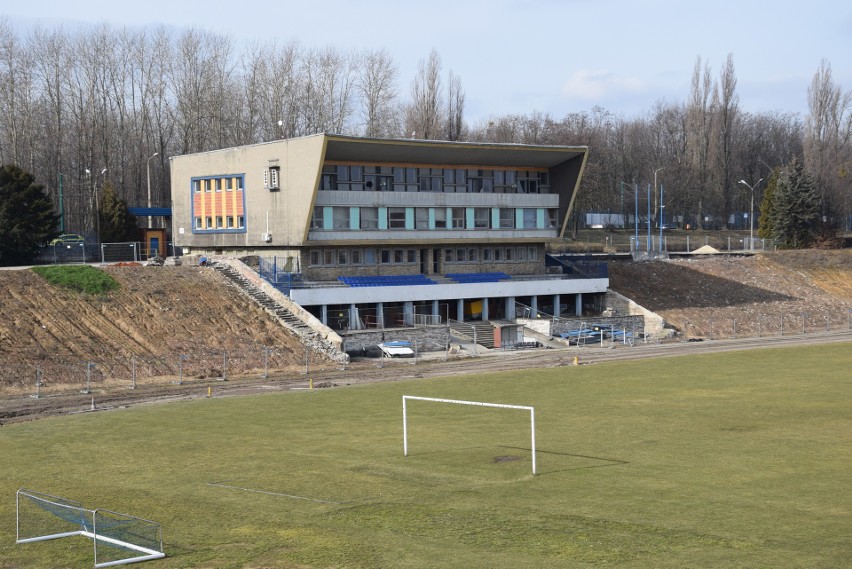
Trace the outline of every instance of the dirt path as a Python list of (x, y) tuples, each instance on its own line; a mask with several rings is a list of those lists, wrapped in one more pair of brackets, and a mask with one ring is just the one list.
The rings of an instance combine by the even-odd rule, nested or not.
[(420, 378), (481, 374), (533, 368), (573, 367), (575, 356), (579, 365), (592, 365), (603, 362), (692, 355), (775, 347), (812, 345), (843, 342), (852, 345), (852, 330), (839, 330), (835, 332), (740, 338), (698, 342), (676, 342), (595, 348), (540, 349), (510, 352), (495, 351), (475, 357), (449, 358), (433, 354), (426, 359), (412, 360), (357, 361), (344, 367), (311, 370), (307, 377), (301, 372), (261, 377), (244, 377), (226, 381), (197, 380), (178, 385), (171, 383), (139, 385), (134, 391), (126, 387), (100, 388), (86, 394), (74, 390), (38, 398), (27, 395), (0, 400), (0, 424), (38, 419), (51, 416), (110, 410), (132, 406), (209, 397), (226, 397), (294, 390), (336, 388), (378, 382), (412, 380)]

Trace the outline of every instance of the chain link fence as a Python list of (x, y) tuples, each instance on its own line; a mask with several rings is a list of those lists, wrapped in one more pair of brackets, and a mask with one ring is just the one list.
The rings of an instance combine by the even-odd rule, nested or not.
[(711, 247), (721, 252), (745, 252), (774, 251), (776, 247), (774, 241), (755, 237), (751, 238), (748, 231), (688, 231), (684, 230), (666, 231), (661, 237), (659, 233), (646, 234), (640, 232), (638, 235), (624, 231), (583, 230), (575, 238), (551, 243), (548, 250), (553, 254), (590, 253), (631, 253), (645, 251), (651, 251), (673, 253), (685, 253), (692, 252), (702, 247)]
[[(8, 364), (0, 367), (0, 385), (41, 396), (66, 392), (78, 392), (87, 393), (91, 391), (124, 387), (132, 389), (167, 384), (187, 384), (250, 378), (268, 378), (270, 374), (305, 373), (312, 367), (326, 367), (332, 364), (326, 356), (308, 347), (304, 348), (304, 354), (295, 354), (290, 349), (264, 346), (239, 349), (184, 351), (161, 357), (146, 355), (118, 355), (114, 357), (85, 360), (44, 361), (36, 364)], [(300, 361), (299, 366), (294, 366), (294, 361)]]

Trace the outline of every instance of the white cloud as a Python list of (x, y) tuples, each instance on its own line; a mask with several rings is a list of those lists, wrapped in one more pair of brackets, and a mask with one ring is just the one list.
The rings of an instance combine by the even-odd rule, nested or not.
[(644, 92), (648, 89), (640, 78), (619, 76), (608, 70), (581, 69), (574, 72), (562, 85), (561, 93), (569, 98), (593, 101), (597, 101), (626, 94), (634, 94)]

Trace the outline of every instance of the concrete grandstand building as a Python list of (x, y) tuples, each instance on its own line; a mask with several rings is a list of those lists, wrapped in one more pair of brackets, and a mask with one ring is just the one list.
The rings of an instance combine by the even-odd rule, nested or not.
[(461, 320), (514, 320), (522, 306), (552, 314), (581, 312), (584, 296), (605, 293), (608, 283), (607, 275), (578, 272), (545, 254), (546, 243), (564, 235), (588, 154), (587, 147), (545, 146), (376, 139), (321, 134), (171, 158), (174, 242), (185, 254), (259, 256), (261, 273), (330, 328), (345, 330)]

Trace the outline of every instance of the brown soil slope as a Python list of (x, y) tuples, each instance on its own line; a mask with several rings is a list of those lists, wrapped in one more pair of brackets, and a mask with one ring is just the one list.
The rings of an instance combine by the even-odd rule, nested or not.
[[(37, 366), (47, 386), (78, 385), (85, 381), (88, 361), (94, 363), (92, 381), (127, 385), (134, 361), (140, 381), (177, 376), (179, 363), (182, 377), (213, 378), (221, 376), (226, 361), (229, 375), (264, 369), (267, 357), (270, 370), (297, 371), (305, 365), (306, 350), (298, 339), (229, 285), (212, 268), (184, 267), (105, 267), (122, 285), (120, 290), (94, 298), (52, 287), (30, 270), (0, 272), (0, 389), (32, 388)], [(783, 315), (786, 334), (802, 330), (803, 325), (810, 331), (847, 327), (852, 297), (852, 250), (783, 252), (746, 257), (705, 257), (650, 263), (612, 262), (610, 268), (611, 288), (661, 314), (673, 326), (693, 336), (757, 335), (779, 334)], [(311, 362), (326, 364), (310, 353)]]
[(30, 270), (0, 271), (0, 387), (32, 382), (35, 366), (40, 366), (47, 382), (78, 382), (88, 362), (94, 362), (99, 377), (128, 376), (134, 358), (142, 376), (176, 374), (179, 355), (185, 354), (185, 373), (199, 377), (221, 375), (225, 351), (231, 372), (263, 367), (265, 346), (274, 349), (266, 355), (270, 365), (280, 368), (304, 362), (304, 349), (298, 338), (226, 282), (213, 269), (194, 267), (108, 267), (104, 269), (120, 282), (121, 288), (103, 296), (93, 297), (54, 287)]
[(790, 333), (803, 330), (834, 329), (848, 326), (852, 301), (852, 250), (829, 251), (808, 250), (765, 253), (750, 257), (704, 256), (674, 259), (664, 262), (614, 262), (610, 264), (610, 288), (663, 316), (671, 326), (691, 336), (719, 336), (769, 334)]

